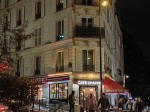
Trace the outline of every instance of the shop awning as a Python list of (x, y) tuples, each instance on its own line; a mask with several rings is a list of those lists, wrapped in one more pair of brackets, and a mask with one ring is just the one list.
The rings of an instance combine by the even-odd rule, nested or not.
[(104, 92), (107, 93), (124, 93), (125, 92), (125, 88), (121, 85), (107, 77), (105, 77), (105, 81), (102, 82), (104, 86)]

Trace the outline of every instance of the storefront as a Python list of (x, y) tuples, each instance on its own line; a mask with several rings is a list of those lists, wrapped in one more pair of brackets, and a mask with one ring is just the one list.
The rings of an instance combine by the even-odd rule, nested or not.
[(96, 99), (99, 99), (100, 95), (100, 85), (101, 83), (99, 77), (99, 73), (93, 72), (85, 72), (79, 73), (81, 72), (77, 72), (73, 73), (73, 90), (75, 90), (76, 94), (75, 92), (76, 100), (76, 104), (78, 104), (79, 105), (85, 109), (86, 107), (86, 101), (87, 97), (91, 94), (89, 93), (92, 93)]
[(104, 88), (104, 92), (105, 92), (109, 100), (111, 106), (116, 107), (118, 104), (118, 100), (120, 96), (120, 94), (124, 94), (125, 92), (125, 88), (121, 85), (116, 82), (114, 82), (116, 81), (111, 78), (107, 77), (105, 77), (105, 81), (103, 81)]
[(70, 75), (71, 73), (70, 72), (68, 73), (52, 74), (48, 75), (47, 82), (48, 80), (49, 92), (49, 101), (51, 102), (55, 100), (60, 101), (64, 103), (68, 103), (68, 88), (70, 84), (69, 85)]
[(37, 93), (35, 97), (35, 103), (37, 104), (41, 103), (39, 104), (44, 104), (48, 103), (49, 99), (49, 94), (48, 96), (49, 90), (49, 89), (47, 81), (47, 77), (45, 76), (37, 76), (35, 77), (27, 77), (26, 80), (28, 82), (32, 84), (32, 83), (36, 85), (34, 86), (37, 86)]

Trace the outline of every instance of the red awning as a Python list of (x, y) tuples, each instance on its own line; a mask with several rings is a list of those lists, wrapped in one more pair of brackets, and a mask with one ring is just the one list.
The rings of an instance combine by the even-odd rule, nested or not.
[(105, 77), (105, 81), (102, 82), (104, 86), (104, 92), (107, 93), (124, 93), (125, 92), (125, 88), (121, 85), (107, 77)]

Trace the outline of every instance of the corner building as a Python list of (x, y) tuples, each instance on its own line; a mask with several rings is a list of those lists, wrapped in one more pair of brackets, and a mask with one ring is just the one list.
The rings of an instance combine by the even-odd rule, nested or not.
[[(15, 66), (16, 70), (15, 76), (23, 77), (27, 77), (32, 81), (37, 81), (39, 87), (38, 94), (36, 97), (37, 100), (42, 100), (48, 102), (55, 99), (68, 103), (67, 97), (73, 89), (75, 91), (76, 103), (77, 105), (84, 106), (86, 97), (89, 93), (93, 93), (97, 100), (100, 96), (100, 84), (103, 84), (100, 80), (100, 39), (102, 43), (101, 45), (102, 53), (102, 65), (103, 81), (105, 81), (105, 77), (109, 77), (117, 83), (123, 84), (124, 67), (123, 56), (123, 42), (122, 35), (119, 24), (118, 19), (115, 8), (115, 0), (108, 0), (110, 4), (106, 7), (101, 7), (98, 0), (0, 0), (0, 12), (1, 18), (3, 18), (2, 14), (7, 13), (7, 19), (10, 23), (11, 28), (15, 28), (16, 29), (23, 25), (28, 20), (28, 26), (25, 30), (25, 34), (29, 34), (34, 31), (35, 35), (30, 39), (26, 40), (23, 44), (22, 48), (18, 51), (20, 58), (16, 60)], [(7, 12), (9, 8), (11, 10)], [(112, 101), (112, 105), (114, 104)], [(104, 84), (103, 87), (104, 90)]]

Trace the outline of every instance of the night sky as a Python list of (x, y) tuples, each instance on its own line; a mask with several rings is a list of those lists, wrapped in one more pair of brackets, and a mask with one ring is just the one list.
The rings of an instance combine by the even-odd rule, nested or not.
[[(126, 38), (126, 41), (124, 45), (124, 48), (126, 48), (125, 53), (125, 73), (127, 73), (129, 74), (131, 78), (126, 81), (127, 83), (127, 88), (130, 90), (131, 94), (136, 95), (134, 96), (150, 97), (150, 49), (150, 23), (150, 0), (117, 0), (116, 7), (117, 5), (116, 11), (117, 9), (117, 15), (119, 16), (120, 20), (121, 26), (126, 32), (124, 37)], [(132, 45), (133, 43), (133, 47)]]
[(126, 28), (126, 30), (132, 34), (135, 42), (143, 54), (144, 52), (144, 56), (150, 63), (150, 54), (149, 50), (150, 46), (150, 14), (150, 0), (117, 0), (117, 10), (118, 14), (120, 17), (122, 27)]

